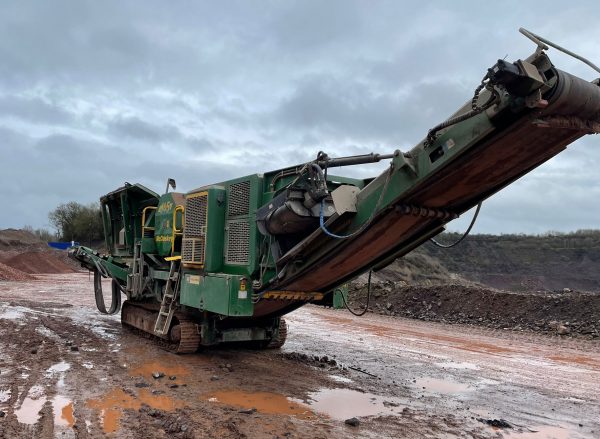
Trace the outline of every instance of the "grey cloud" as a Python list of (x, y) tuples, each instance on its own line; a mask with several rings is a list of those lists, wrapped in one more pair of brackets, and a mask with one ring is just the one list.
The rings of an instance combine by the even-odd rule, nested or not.
[(357, 38), (362, 32), (362, 28), (368, 24), (359, 18), (361, 13), (355, 2), (347, 2), (343, 8), (339, 2), (308, 2), (311, 6), (307, 8), (307, 2), (293, 1), (284, 6), (283, 10), (271, 17), (268, 26), (273, 32), (273, 41), (282, 47), (285, 51), (289, 50), (295, 53), (307, 51), (323, 50), (327, 46), (337, 43), (341, 40), (345, 45), (350, 40)]
[(168, 140), (179, 140), (183, 137), (179, 129), (175, 126), (151, 124), (133, 116), (120, 116), (109, 122), (108, 129), (109, 133), (117, 137), (123, 137), (129, 139), (134, 138), (142, 141), (155, 142), (162, 142)]
[(330, 137), (348, 137), (373, 142), (385, 142), (389, 144), (408, 143), (417, 143), (426, 133), (428, 129), (446, 117), (469, 98), (469, 92), (461, 88), (458, 84), (448, 83), (413, 84), (407, 92), (395, 92), (391, 89), (386, 93), (381, 92), (364, 83), (348, 81), (341, 82), (329, 77), (313, 77), (302, 82), (290, 98), (282, 103), (275, 116), (277, 120), (296, 130), (309, 130), (315, 138), (317, 133)]
[(3, 116), (26, 120), (37, 123), (48, 124), (63, 124), (73, 122), (73, 116), (64, 109), (57, 105), (45, 101), (38, 97), (29, 98), (11, 95), (0, 96), (0, 117)]
[[(90, 202), (126, 181), (139, 181), (161, 192), (167, 177), (175, 177), (183, 190), (253, 172), (263, 172), (312, 159), (321, 148), (333, 156), (408, 148), (423, 138), (427, 130), (468, 100), (486, 68), (507, 54), (509, 59), (528, 56), (534, 46), (516, 32), (522, 25), (591, 58), (597, 53), (600, 30), (595, 23), (600, 7), (592, 0), (571, 4), (550, 0), (543, 7), (520, 1), (499, 5), (462, 1), (448, 3), (383, 1), (371, 4), (357, 1), (229, 2), (166, 3), (156, 0), (122, 3), (52, 1), (3, 3), (0, 20), (0, 160), (2, 164), (0, 202), (16, 205), (17, 216), (0, 213), (0, 227), (46, 224), (46, 212), (62, 201)], [(486, 205), (477, 230), (485, 232), (573, 229), (599, 221), (600, 213), (591, 199), (597, 199), (599, 188), (595, 171), (600, 165), (599, 139), (590, 137), (491, 199)], [(578, 62), (552, 52), (559, 65), (590, 79), (592, 73)], [(364, 177), (380, 171), (385, 164), (342, 170), (338, 173)], [(571, 210), (557, 208), (567, 202)]]

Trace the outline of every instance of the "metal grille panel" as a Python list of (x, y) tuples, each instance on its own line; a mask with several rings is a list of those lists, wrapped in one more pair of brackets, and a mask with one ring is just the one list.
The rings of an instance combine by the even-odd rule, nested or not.
[(227, 221), (227, 238), (225, 252), (225, 260), (227, 264), (238, 265), (243, 265), (248, 264), (249, 260), (250, 234), (250, 226), (248, 221), (244, 220), (239, 220), (235, 221)]
[(232, 216), (245, 215), (249, 214), (250, 188), (250, 180), (240, 182), (230, 185), (228, 193), (228, 217)]
[(185, 213), (184, 232), (182, 242), (182, 262), (185, 263), (200, 265), (204, 264), (205, 258), (205, 245), (206, 235), (208, 200), (208, 193), (198, 195), (191, 195), (186, 200)]
[(184, 263), (195, 264), (204, 264), (204, 257), (205, 253), (204, 242), (205, 242), (203, 238), (184, 238), (182, 244), (182, 260)]

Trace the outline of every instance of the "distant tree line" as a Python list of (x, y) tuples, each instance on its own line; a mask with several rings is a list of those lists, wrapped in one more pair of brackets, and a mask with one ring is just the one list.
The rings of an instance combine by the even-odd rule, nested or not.
[(92, 241), (102, 240), (104, 236), (100, 205), (99, 203), (93, 203), (86, 205), (71, 201), (67, 203), (61, 204), (48, 214), (49, 221), (56, 231), (58, 239), (65, 241), (77, 241), (82, 243), (86, 243)]

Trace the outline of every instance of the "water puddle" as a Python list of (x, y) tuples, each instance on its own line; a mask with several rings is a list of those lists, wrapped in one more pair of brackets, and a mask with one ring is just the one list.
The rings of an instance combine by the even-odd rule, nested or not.
[(48, 368), (44, 376), (47, 378), (51, 378), (58, 375), (57, 387), (60, 388), (64, 387), (65, 373), (72, 367), (69, 363), (62, 361), (59, 363), (55, 364)]
[(63, 361), (59, 363), (55, 364), (48, 369), (47, 370), (45, 375), (46, 377), (50, 377), (54, 375), (59, 373), (63, 373), (69, 370), (71, 366), (70, 365), (70, 364)]
[(363, 393), (349, 389), (337, 388), (335, 389), (323, 389), (309, 394), (306, 402), (280, 394), (267, 392), (247, 392), (236, 390), (219, 391), (204, 396), (207, 400), (246, 409), (256, 409), (258, 413), (289, 415), (302, 419), (313, 419), (318, 414), (324, 415), (331, 418), (343, 420), (355, 416), (392, 415), (396, 414), (402, 410), (400, 402), (393, 398), (387, 398), (367, 393)]
[(553, 426), (538, 426), (529, 428), (533, 431), (519, 432), (502, 431), (504, 438), (509, 439), (568, 439), (572, 437), (572, 432), (565, 428)]
[(0, 319), (15, 320), (19, 320), (25, 317), (24, 313), (18, 310), (14, 309), (7, 309), (0, 314)]
[(100, 398), (96, 399), (91, 399), (86, 402), (86, 406), (92, 409), (98, 410), (100, 415), (102, 425), (104, 433), (111, 433), (117, 431), (120, 427), (120, 421), (123, 410), (128, 409), (139, 410), (143, 403), (155, 409), (166, 411), (171, 411), (184, 406), (183, 402), (165, 395), (154, 395), (147, 389), (141, 389), (137, 396), (125, 392), (121, 389), (115, 388)]
[(480, 368), (474, 364), (466, 362), (436, 362), (438, 363), (433, 363), (437, 366), (443, 368), (453, 369), (466, 370), (477, 370)]
[(73, 427), (75, 420), (73, 409), (73, 404), (72, 400), (62, 396), (58, 395), (53, 398), (52, 403), (53, 410), (54, 416), (54, 423), (56, 426)]
[(469, 385), (445, 379), (440, 379), (428, 377), (416, 379), (414, 386), (421, 390), (432, 393), (445, 394), (450, 394), (463, 393), (471, 390)]
[(34, 386), (29, 389), (27, 397), (23, 401), (21, 405), (14, 413), (19, 423), (31, 425), (35, 424), (39, 419), (39, 412), (43, 407), (47, 400), (42, 387), (40, 386)]
[(368, 393), (364, 393), (349, 389), (338, 388), (334, 389), (322, 389), (316, 392), (309, 394), (309, 404), (311, 408), (332, 418), (342, 420), (354, 417), (360, 417), (378, 415), (393, 415), (401, 412), (403, 407), (398, 399), (392, 398), (384, 397)]
[(164, 373), (166, 377), (172, 376), (176, 376), (179, 382), (180, 377), (186, 377), (190, 375), (190, 368), (177, 364), (170, 358), (166, 361), (156, 360), (145, 362), (138, 364), (129, 364), (130, 373), (134, 376), (141, 376), (149, 380), (153, 380), (152, 374), (155, 372), (160, 372)]
[(314, 415), (314, 413), (309, 406), (296, 401), (281, 394), (266, 392), (248, 392), (236, 390), (229, 390), (215, 392), (205, 397), (208, 401), (221, 403), (245, 409), (256, 409), (259, 413), (291, 415), (301, 419), (308, 419)]
[(352, 383), (353, 381), (352, 379), (347, 377), (336, 375), (329, 375), (329, 377), (333, 380), (337, 382), (344, 383)]
[(7, 389), (3, 390), (0, 390), (0, 403), (2, 403), (6, 402), (10, 399), (11, 395), (11, 389)]

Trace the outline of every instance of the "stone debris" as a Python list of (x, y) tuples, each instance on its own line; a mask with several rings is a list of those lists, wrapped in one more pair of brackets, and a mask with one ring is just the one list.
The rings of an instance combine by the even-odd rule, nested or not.
[(356, 427), (360, 425), (360, 421), (358, 418), (354, 417), (347, 419), (344, 421), (346, 425), (349, 425), (353, 427)]

